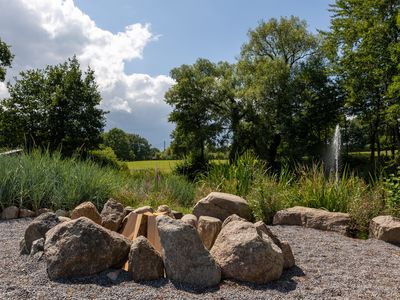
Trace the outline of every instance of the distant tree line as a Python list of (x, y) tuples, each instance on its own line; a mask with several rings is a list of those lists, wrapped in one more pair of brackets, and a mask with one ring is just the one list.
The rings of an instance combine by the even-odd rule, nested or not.
[(347, 149), (360, 150), (369, 145), (372, 161), (381, 155), (382, 148), (390, 149), (393, 157), (400, 146), (400, 103), (399, 99), (400, 81), (400, 34), (399, 0), (382, 1), (378, 0), (357, 1), (353, 0), (337, 0), (330, 10), (332, 14), (330, 31), (314, 34), (308, 31), (306, 22), (294, 17), (275, 19), (260, 22), (256, 28), (249, 31), (249, 39), (242, 47), (240, 56), (234, 65), (225, 62), (213, 63), (206, 59), (199, 59), (192, 65), (183, 65), (171, 71), (171, 76), (176, 82), (165, 95), (165, 101), (174, 108), (168, 119), (176, 125), (171, 146), (174, 153), (182, 155), (192, 155), (203, 161), (208, 150), (219, 146), (228, 147), (231, 160), (250, 149), (273, 166), (277, 160), (284, 158), (296, 160), (305, 157), (321, 158), (330, 142), (336, 124), (339, 123), (344, 130), (344, 142)]

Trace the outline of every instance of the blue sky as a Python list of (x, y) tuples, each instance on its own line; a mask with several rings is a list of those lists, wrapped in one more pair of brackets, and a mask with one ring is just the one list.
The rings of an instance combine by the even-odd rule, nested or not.
[[(161, 149), (165, 140), (168, 145), (174, 125), (167, 122), (171, 108), (163, 101), (164, 93), (175, 83), (169, 76), (170, 70), (183, 64), (191, 64), (201, 57), (215, 62), (223, 60), (234, 62), (240, 51), (241, 45), (246, 42), (248, 30), (256, 27), (259, 21), (275, 17), (295, 15), (307, 21), (310, 31), (316, 32), (316, 29), (328, 30), (330, 21), (328, 7), (334, 0), (229, 0), (51, 0), (0, 0), (0, 38), (10, 45), (15, 57), (12, 68), (7, 75), (10, 82), (21, 71), (32, 68), (43, 68), (47, 65), (62, 63), (69, 57), (76, 55), (84, 68), (90, 66), (94, 69), (103, 100), (101, 106), (108, 111), (106, 130), (116, 126), (128, 132), (140, 134), (149, 140), (152, 145)], [(0, 99), (6, 97), (8, 93), (4, 83), (0, 83)]]
[(247, 41), (247, 33), (249, 29), (255, 28), (260, 20), (275, 17), (294, 15), (306, 20), (310, 30), (314, 32), (318, 29), (327, 30), (329, 26), (329, 5), (335, 1), (330, 0), (247, 0), (140, 0), (119, 0), (115, 1), (105, 0), (76, 0), (76, 5), (91, 17), (99, 27), (107, 29), (115, 33), (123, 30), (127, 24), (136, 23), (151, 23), (151, 31), (156, 35), (161, 35), (157, 41), (149, 43), (144, 50), (144, 59), (127, 63), (126, 72), (145, 73), (153, 76), (160, 74), (168, 75), (171, 69), (180, 65), (194, 63), (197, 58), (202, 57), (215, 61), (227, 60), (232, 63), (239, 54), (241, 45)]

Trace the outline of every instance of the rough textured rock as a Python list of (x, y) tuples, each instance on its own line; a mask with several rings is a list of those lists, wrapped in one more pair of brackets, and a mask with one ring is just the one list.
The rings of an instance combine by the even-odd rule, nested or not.
[(39, 216), (46, 213), (53, 212), (51, 209), (45, 208), (41, 208), (36, 211), (36, 216)]
[(26, 246), (25, 239), (26, 238), (22, 238), (20, 241), (19, 245), (20, 251), (20, 255), (25, 255), (29, 254), (29, 252)]
[(68, 212), (62, 209), (59, 209), (55, 211), (55, 214), (60, 217), (68, 217)]
[(234, 221), (247, 221), (246, 219), (242, 218), (235, 214), (231, 215), (224, 220), (222, 224), (222, 227), (226, 226), (229, 222)]
[(32, 244), (30, 254), (32, 256), (33, 256), (39, 252), (43, 252), (44, 250), (44, 238), (39, 238), (41, 239), (35, 240)]
[(25, 231), (24, 238), (25, 238), (26, 248), (30, 254), (32, 244), (36, 239), (44, 238), (46, 233), (55, 226), (60, 223), (59, 219), (53, 212), (49, 212), (40, 215), (31, 222)]
[(346, 235), (349, 229), (350, 221), (350, 215), (346, 213), (333, 212), (329, 212), (321, 209), (317, 209), (298, 206), (279, 211), (275, 215), (273, 221), (273, 225), (296, 225), (311, 228), (323, 230), (335, 231)]
[(1, 219), (7, 220), (11, 219), (15, 219), (18, 218), (19, 214), (19, 208), (15, 206), (11, 206), (4, 209), (1, 214)]
[(94, 274), (115, 266), (121, 265), (128, 257), (131, 241), (119, 234), (108, 230), (95, 223), (86, 217), (82, 217), (71, 221), (62, 223), (50, 230), (46, 235), (44, 250), (47, 266), (47, 272), (50, 279), (65, 278), (75, 276), (82, 276)]
[(138, 214), (142, 214), (148, 212), (152, 213), (155, 211), (149, 206), (142, 206), (144, 207), (140, 207), (132, 211)]
[(192, 214), (186, 214), (188, 215), (184, 215), (180, 220), (191, 225), (195, 228), (197, 228), (198, 220), (196, 216)]
[(251, 216), (250, 211), (248, 204), (246, 200), (238, 196), (226, 193), (212, 192), (206, 197), (198, 201), (193, 210), (193, 214), (199, 218), (201, 216), (211, 216), (219, 219), (223, 221), (228, 217), (233, 214), (237, 215), (250, 221)]
[(183, 217), (183, 213), (181, 212), (177, 212), (179, 211), (172, 210), (172, 213), (175, 219), (181, 219)]
[(163, 261), (161, 256), (144, 236), (140, 236), (132, 242), (129, 254), (129, 264), (128, 271), (132, 277), (132, 279), (136, 282), (161, 279), (164, 275), (164, 268)]
[(71, 221), (71, 218), (60, 216), (58, 218), (60, 222), (66, 222)]
[(282, 251), (284, 259), (284, 264), (283, 268), (286, 269), (288, 269), (294, 266), (295, 264), (295, 259), (290, 245), (287, 241), (283, 241), (282, 243), (281, 241), (281, 247), (280, 247)]
[(105, 204), (101, 213), (102, 221), (102, 226), (110, 230), (114, 231), (118, 231), (123, 220), (124, 216), (124, 209), (123, 205), (112, 199), (109, 199)]
[(100, 225), (101, 225), (102, 219), (96, 207), (92, 202), (88, 201), (80, 204), (76, 207), (74, 209), (71, 214), (71, 219), (77, 219), (81, 217), (86, 217), (90, 219), (94, 222)]
[(279, 278), (282, 273), (284, 262), (282, 251), (266, 234), (257, 230), (253, 223), (242, 221), (231, 221), (228, 226), (223, 227), (214, 244), (210, 252), (220, 266), (224, 278), (232, 278), (237, 280), (253, 282), (263, 284)]
[(278, 237), (274, 234), (272, 232), (264, 222), (260, 221), (254, 224), (257, 230), (261, 231), (270, 237), (271, 239), (282, 251), (284, 259), (284, 269), (288, 269), (294, 266), (295, 264), (295, 260), (290, 244), (286, 241), (281, 242)]
[(160, 205), (157, 209), (156, 213), (163, 213), (168, 216), (172, 218), (175, 218), (172, 212), (172, 211), (169, 206), (165, 205)]
[(220, 281), (221, 277), (221, 270), (213, 258), (203, 245), (195, 228), (188, 224), (179, 220), (175, 220), (166, 216), (158, 216), (156, 219), (162, 247), (164, 264), (167, 276), (171, 280), (206, 287), (217, 285)]
[(211, 249), (221, 229), (222, 223), (219, 219), (213, 217), (205, 216), (201, 216), (199, 219), (197, 229), (200, 237), (205, 247), (209, 250)]
[(20, 209), (19, 212), (19, 218), (32, 218), (36, 216), (35, 212), (31, 211), (33, 210), (25, 209)]
[(370, 237), (385, 241), (393, 244), (400, 245), (400, 219), (392, 216), (379, 216), (372, 219), (370, 223)]

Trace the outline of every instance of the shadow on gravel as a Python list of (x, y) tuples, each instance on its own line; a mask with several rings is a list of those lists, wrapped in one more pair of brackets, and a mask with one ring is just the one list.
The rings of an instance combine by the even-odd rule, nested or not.
[(280, 279), (266, 284), (258, 284), (247, 282), (243, 282), (232, 280), (230, 280), (238, 285), (246, 286), (251, 289), (260, 291), (267, 290), (274, 290), (278, 291), (282, 293), (287, 293), (296, 289), (298, 283), (292, 277), (299, 277), (306, 276), (302, 269), (297, 266), (295, 266), (290, 269), (283, 272)]

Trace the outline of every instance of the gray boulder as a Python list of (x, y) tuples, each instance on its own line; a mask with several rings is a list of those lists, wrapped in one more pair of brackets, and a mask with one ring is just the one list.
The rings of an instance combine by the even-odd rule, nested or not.
[(250, 210), (248, 204), (246, 200), (238, 196), (226, 193), (212, 192), (206, 197), (198, 201), (193, 210), (193, 214), (199, 218), (201, 216), (209, 216), (217, 218), (223, 221), (228, 217), (233, 214), (235, 214), (245, 219), (250, 220), (251, 216)]
[(32, 243), (36, 240), (41, 238), (45, 238), (45, 234), (52, 228), (56, 226), (56, 225), (60, 223), (58, 216), (51, 212), (49, 212), (40, 215), (36, 218), (30, 223), (25, 231), (24, 235), (26, 247), (30, 254)]
[(50, 230), (46, 235), (44, 250), (45, 257), (47, 265), (47, 272), (50, 279), (66, 278), (76, 276), (84, 276), (98, 273), (114, 266), (119, 266), (127, 260), (131, 244), (130, 240), (119, 234), (108, 230), (102, 227), (86, 217), (82, 217), (75, 220), (62, 223)]
[(196, 216), (192, 214), (187, 214), (183, 216), (180, 220), (191, 225), (195, 228), (197, 228), (198, 220)]
[(15, 206), (11, 206), (4, 209), (1, 214), (1, 219), (5, 220), (14, 219), (18, 218), (19, 214), (19, 208)]
[(173, 219), (167, 216), (157, 216), (156, 220), (161, 242), (164, 264), (167, 276), (170, 280), (204, 287), (208, 287), (216, 285), (220, 282), (221, 276), (220, 268), (202, 243), (196, 229), (192, 226), (182, 221)]
[(110, 230), (114, 231), (118, 231), (122, 223), (125, 214), (123, 205), (112, 199), (109, 199), (105, 204), (101, 213), (102, 221), (102, 226)]
[(44, 250), (44, 238), (40, 238), (42, 239), (35, 240), (32, 244), (31, 250), (30, 252), (30, 256), (35, 256), (37, 253), (45, 251)]
[(128, 271), (132, 277), (132, 279), (136, 282), (154, 280), (161, 279), (164, 275), (164, 267), (162, 258), (158, 251), (155, 250), (155, 249), (145, 237), (140, 236), (132, 242), (129, 254), (129, 258)]
[(224, 278), (231, 278), (242, 281), (254, 282), (259, 284), (263, 284), (279, 278), (282, 273), (284, 262), (282, 251), (265, 233), (257, 230), (255, 226), (251, 222), (241, 221), (231, 221), (228, 226), (224, 226), (218, 236), (210, 252), (220, 266)]

